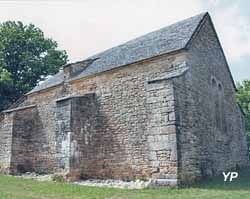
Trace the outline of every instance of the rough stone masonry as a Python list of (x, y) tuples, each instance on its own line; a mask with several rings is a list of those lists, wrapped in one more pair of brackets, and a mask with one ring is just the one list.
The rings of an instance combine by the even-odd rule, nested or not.
[(28, 172), (47, 173), (63, 173), (71, 180), (82, 178), (87, 179), (115, 179), (126, 180), (143, 179), (147, 180), (154, 179), (158, 184), (167, 185), (171, 182), (177, 185), (192, 183), (204, 177), (217, 175), (232, 168), (248, 166), (247, 146), (244, 134), (244, 117), (235, 99), (235, 85), (222, 49), (210, 17), (208, 13), (203, 13), (135, 39), (119, 46), (112, 48), (80, 62), (65, 65), (58, 73), (33, 89), (8, 110), (2, 112), (0, 119), (0, 173), (16, 174)]

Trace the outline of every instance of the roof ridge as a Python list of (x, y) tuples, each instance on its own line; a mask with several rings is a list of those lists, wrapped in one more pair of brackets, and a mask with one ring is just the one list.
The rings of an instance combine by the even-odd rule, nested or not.
[[(126, 45), (126, 44), (137, 40), (141, 38), (149, 35), (163, 30), (166, 29), (170, 28), (172, 26), (179, 24), (197, 17), (202, 16), (202, 17), (200, 21), (200, 22), (204, 19), (206, 15), (210, 15), (209, 14), (208, 12), (203, 12), (199, 14), (197, 14), (195, 15), (184, 19), (179, 21), (174, 22), (166, 26), (159, 29), (154, 30), (149, 32), (145, 34), (140, 35), (136, 37), (133, 39), (128, 40), (124, 42), (123, 43), (113, 47), (109, 48), (108, 48), (105, 50), (103, 50), (93, 55), (86, 58), (86, 59), (90, 59), (94, 57), (97, 57), (98, 55), (103, 53), (109, 50), (120, 47)], [(194, 31), (195, 32), (197, 29)]]

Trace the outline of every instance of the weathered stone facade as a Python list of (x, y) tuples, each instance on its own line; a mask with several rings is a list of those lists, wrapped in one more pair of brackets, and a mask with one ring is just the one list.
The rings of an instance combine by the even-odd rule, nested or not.
[(205, 176), (217, 175), (221, 172), (239, 166), (246, 166), (248, 162), (247, 148), (244, 133), (244, 121), (242, 113), (235, 100), (235, 87), (222, 50), (208, 14), (204, 14), (198, 22), (194, 32), (190, 36), (184, 48), (153, 56), (118, 67), (91, 74), (80, 78), (74, 78), (82, 71), (86, 71), (95, 60), (76, 63), (65, 66), (63, 81), (55, 85), (28, 93), (25, 101), (20, 104), (18, 108), (10, 110), (4, 112), (0, 119), (0, 172), (13, 173), (32, 171), (42, 173), (65, 172), (70, 179), (83, 178), (96, 178), (105, 179), (110, 178), (128, 180), (139, 179), (155, 179), (162, 184), (190, 183)]

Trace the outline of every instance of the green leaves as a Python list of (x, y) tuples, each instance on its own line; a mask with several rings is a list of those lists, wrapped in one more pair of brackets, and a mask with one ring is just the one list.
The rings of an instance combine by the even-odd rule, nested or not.
[(245, 80), (241, 83), (243, 84), (237, 83), (237, 96), (236, 94), (238, 104), (240, 105), (245, 115), (245, 121), (246, 125), (247, 137), (249, 145), (250, 147), (250, 80)]
[(11, 75), (5, 68), (1, 68), (0, 66), (0, 83), (8, 83), (12, 82)]
[[(68, 56), (65, 51), (56, 49), (58, 46), (56, 42), (49, 38), (45, 38), (44, 34), (41, 29), (32, 24), (26, 25), (19, 21), (18, 22), (12, 21), (7, 21), (7, 22), (0, 24), (0, 110), (12, 103), (22, 95), (30, 90), (48, 75), (52, 75), (56, 73), (62, 65), (66, 64)], [(3, 103), (3, 100), (7, 98), (9, 99)]]

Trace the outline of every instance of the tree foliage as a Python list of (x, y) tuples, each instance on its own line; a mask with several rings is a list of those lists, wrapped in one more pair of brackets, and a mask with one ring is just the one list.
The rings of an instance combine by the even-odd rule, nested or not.
[(0, 110), (7, 107), (9, 105), (22, 95), (32, 89), (39, 81), (43, 80), (46, 76), (55, 74), (61, 66), (67, 62), (67, 56), (66, 52), (57, 49), (58, 46), (56, 42), (51, 39), (45, 37), (41, 29), (38, 28), (32, 24), (26, 25), (19, 21), (18, 22), (12, 21), (8, 21), (0, 24)]
[(245, 115), (245, 120), (247, 136), (249, 147), (250, 145), (250, 80), (245, 80), (240, 84), (239, 82), (237, 85), (237, 101), (241, 107)]

